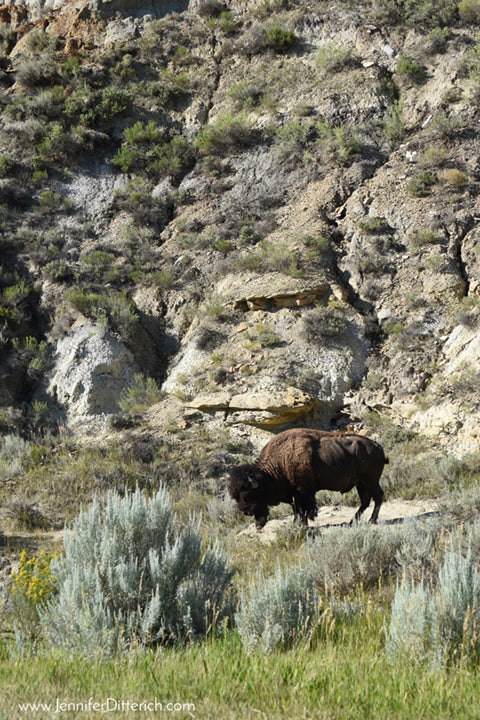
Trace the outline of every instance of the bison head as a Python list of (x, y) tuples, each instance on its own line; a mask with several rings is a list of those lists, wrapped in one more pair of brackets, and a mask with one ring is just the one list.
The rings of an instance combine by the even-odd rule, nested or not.
[(266, 523), (269, 515), (268, 504), (268, 499), (266, 495), (265, 480), (266, 475), (263, 471), (253, 464), (244, 464), (235, 467), (230, 471), (229, 490), (230, 496), (235, 500), (240, 511), (247, 516), (255, 516), (257, 528), (262, 528)]

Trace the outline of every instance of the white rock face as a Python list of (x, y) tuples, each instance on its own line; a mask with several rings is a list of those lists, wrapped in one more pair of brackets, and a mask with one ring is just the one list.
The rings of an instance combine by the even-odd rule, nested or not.
[(77, 422), (82, 419), (87, 420), (90, 416), (110, 414), (119, 411), (118, 403), (121, 393), (129, 386), (137, 369), (132, 353), (113, 334), (91, 323), (87, 322), (72, 329), (70, 333), (58, 343), (57, 351), (54, 358), (55, 368), (48, 386), (48, 393), (55, 397), (59, 404), (65, 408), (69, 421)]
[(444, 370), (447, 376), (451, 374), (465, 369), (469, 367), (477, 367), (480, 360), (480, 334), (477, 328), (469, 328), (460, 324), (455, 327), (443, 348), (444, 355), (447, 361)]
[(126, 183), (123, 178), (113, 174), (109, 162), (95, 161), (89, 167), (76, 172), (74, 176), (61, 186), (62, 194), (74, 202), (76, 207), (82, 208), (85, 214), (90, 221), (95, 232), (101, 232), (105, 223), (104, 216), (111, 206), (116, 190), (121, 191)]
[[(202, 324), (194, 326), (187, 332), (168, 376), (161, 389), (169, 393), (185, 393), (190, 396), (186, 407), (196, 408), (207, 414), (221, 416), (227, 424), (247, 424), (261, 427), (281, 425), (313, 414), (324, 422), (344, 406), (344, 397), (360, 380), (364, 372), (368, 348), (360, 319), (352, 308), (344, 306), (345, 320), (344, 331), (336, 342), (322, 341), (321, 337), (313, 341), (305, 338), (303, 320), (305, 314), (312, 311), (312, 306), (301, 307), (306, 291), (299, 290), (297, 294), (300, 300), (297, 306), (294, 293), (256, 297), (255, 307), (270, 302), (273, 310), (250, 310), (245, 313), (245, 320), (215, 347), (216, 354), (225, 358), (233, 358), (223, 382), (215, 379), (215, 356), (210, 348), (200, 348), (197, 342)], [(254, 341), (259, 328), (266, 327), (279, 341), (271, 347), (257, 347)], [(287, 301), (288, 307), (278, 306)], [(238, 295), (238, 302), (245, 301)]]

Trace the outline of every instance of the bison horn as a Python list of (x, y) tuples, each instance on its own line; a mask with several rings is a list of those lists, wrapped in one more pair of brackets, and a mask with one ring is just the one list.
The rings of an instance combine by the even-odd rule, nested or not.
[(258, 480), (255, 479), (249, 476), (248, 475), (248, 480), (252, 488), (254, 489), (258, 488), (259, 485)]

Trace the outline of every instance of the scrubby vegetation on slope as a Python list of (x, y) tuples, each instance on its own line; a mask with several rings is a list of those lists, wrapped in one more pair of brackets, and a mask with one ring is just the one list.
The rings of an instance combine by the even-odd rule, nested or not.
[[(271, 1), (236, 4), (204, 0), (186, 13), (114, 19), (82, 11), (72, 24), (62, 8), (32, 25), (0, 24), (0, 380), (0, 623), (1, 711), (20, 718), (17, 702), (116, 698), (192, 702), (199, 717), (410, 717), (467, 718), (478, 704), (479, 597), (478, 350), (480, 267), (478, 236), (480, 3), (476, 0)], [(271, 545), (241, 532), (247, 523), (224, 494), (227, 468), (252, 457), (273, 430), (295, 422), (322, 427), (362, 426), (382, 443), (391, 459), (382, 483), (389, 498), (438, 500), (439, 515), (394, 526), (339, 528), (311, 537), (296, 528), (280, 531)], [(66, 389), (58, 357), (79, 328), (121, 350), (129, 364), (121, 390), (101, 390), (87, 414), (74, 404), (88, 383), (86, 374)], [(149, 535), (145, 512), (129, 522), (119, 506), (151, 507), (161, 485), (167, 487), (177, 516), (164, 543)], [(120, 535), (128, 550), (137, 531), (143, 538), (142, 553), (118, 556)], [(88, 351), (73, 344), (66, 368), (75, 366)], [(62, 544), (62, 530), (66, 523), (77, 534)], [(169, 576), (176, 597), (159, 590)], [(319, 502), (341, 502), (325, 492)], [(111, 371), (100, 365), (98, 383)]]

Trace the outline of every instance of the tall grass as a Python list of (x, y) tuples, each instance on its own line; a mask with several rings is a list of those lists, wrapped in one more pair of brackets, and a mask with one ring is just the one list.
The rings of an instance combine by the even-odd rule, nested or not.
[[(290, 650), (268, 654), (247, 652), (236, 635), (229, 634), (219, 641), (164, 651), (132, 654), (103, 663), (70, 658), (60, 652), (12, 659), (4, 652), (0, 659), (2, 690), (0, 701), (0, 716), (14, 720), (28, 716), (18, 710), (17, 702), (87, 702), (90, 697), (101, 703), (108, 698), (133, 702), (159, 700), (165, 703), (193, 703), (196, 709), (174, 712), (176, 718), (208, 718), (212, 720), (267, 717), (272, 720), (306, 717), (319, 720), (363, 720), (383, 717), (389, 720), (410, 720), (416, 718), (470, 720), (479, 700), (479, 672), (460, 669), (456, 672), (421, 670), (407, 663), (389, 665), (383, 652), (384, 638), (382, 609), (370, 606), (364, 618), (332, 627), (311, 647), (303, 643)], [(98, 718), (98, 712), (71, 711), (63, 717)], [(126, 718), (145, 716), (127, 709), (120, 716)], [(38, 713), (38, 717), (50, 717), (47, 713)]]

